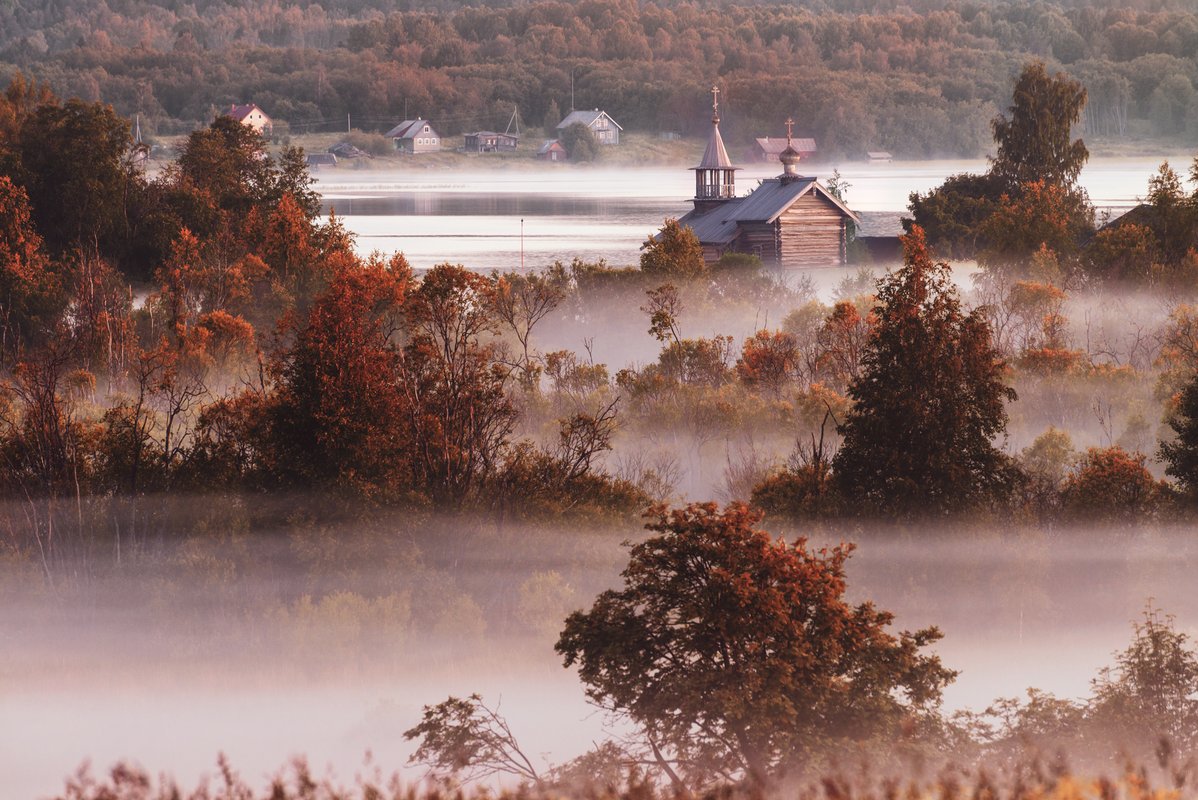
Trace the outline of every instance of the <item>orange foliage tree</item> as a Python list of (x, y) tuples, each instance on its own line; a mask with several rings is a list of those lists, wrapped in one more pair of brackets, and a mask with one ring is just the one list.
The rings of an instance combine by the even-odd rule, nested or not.
[(1042, 178), (1021, 184), (1018, 194), (1001, 195), (997, 206), (982, 227), (987, 244), (978, 259), (987, 266), (1002, 269), (1025, 269), (1036, 252), (1045, 247), (1059, 258), (1069, 258), (1078, 251), (1082, 234), (1092, 228), (1092, 210), (1083, 194), (1066, 186)]
[(787, 383), (794, 379), (800, 367), (801, 354), (795, 337), (783, 331), (772, 332), (762, 329), (744, 341), (741, 355), (736, 364), (736, 372), (741, 381), (750, 386), (759, 386), (774, 394), (778, 394)]
[(24, 345), (39, 334), (45, 334), (52, 326), (54, 317), (59, 309), (58, 297), (59, 283), (42, 248), (42, 241), (32, 223), (26, 192), (6, 177), (0, 176), (0, 358), (11, 361)]
[(936, 705), (942, 689), (955, 675), (921, 650), (941, 637), (935, 628), (894, 635), (887, 630), (894, 617), (868, 603), (852, 606), (845, 600), (845, 567), (852, 545), (813, 552), (802, 539), (789, 545), (754, 527), (762, 516), (738, 502), (722, 509), (709, 502), (672, 510), (660, 505), (648, 513), (650, 538), (632, 547), (621, 588), (603, 592), (589, 610), (571, 614), (555, 647), (569, 666), (576, 664), (591, 699), (640, 726), (654, 761), (685, 792), (684, 784), (700, 785), (713, 776), (746, 776), (760, 784), (801, 765), (822, 745), (846, 739), (889, 737)]
[(319, 488), (346, 489), (365, 496), (383, 497), (406, 489), (405, 449), (408, 445), (406, 430), (396, 422), (401, 418), (402, 399), (397, 382), (401, 358), (397, 340), (412, 275), (402, 255), (387, 264), (374, 260), (363, 264), (348, 262), (336, 265), (327, 289), (316, 298), (308, 312), (291, 316), (284, 325), (294, 336), (294, 344), (273, 356), (269, 369), (278, 386), (269, 403), (269, 457), (276, 481)]
[(1064, 509), (1074, 516), (1109, 521), (1129, 521), (1148, 515), (1156, 509), (1162, 497), (1162, 488), (1145, 466), (1146, 456), (1140, 453), (1130, 453), (1117, 446), (1105, 448), (1089, 448), (1065, 482), (1062, 491)]

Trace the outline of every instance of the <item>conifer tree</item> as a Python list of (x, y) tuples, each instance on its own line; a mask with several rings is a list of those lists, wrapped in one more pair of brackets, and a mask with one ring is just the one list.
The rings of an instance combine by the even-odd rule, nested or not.
[(845, 440), (833, 463), (837, 483), (847, 498), (855, 499), (865, 511), (898, 516), (944, 513), (975, 507), (1004, 494), (1014, 473), (1008, 458), (993, 446), (993, 439), (1004, 431), (1006, 423), (1005, 401), (1016, 399), (1014, 391), (1003, 383), (1004, 364), (992, 342), (990, 328), (979, 310), (964, 313), (947, 264), (931, 260), (922, 229), (916, 225), (904, 239), (905, 265), (880, 282), (875, 313), (877, 323), (863, 353), (860, 376), (851, 383), (848, 392), (855, 404), (838, 430)]
[(1159, 449), (1160, 459), (1167, 465), (1165, 474), (1177, 480), (1183, 491), (1193, 500), (1198, 499), (1198, 374), (1185, 385), (1181, 392), (1176, 409), (1168, 423), (1176, 435), (1174, 441), (1162, 442)]

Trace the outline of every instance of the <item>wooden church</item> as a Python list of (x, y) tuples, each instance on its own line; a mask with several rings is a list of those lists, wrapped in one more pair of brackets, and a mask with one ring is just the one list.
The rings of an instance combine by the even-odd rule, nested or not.
[(738, 197), (735, 190), (735, 173), (738, 169), (729, 158), (719, 130), (718, 88), (713, 88), (712, 132), (700, 165), (691, 169), (695, 172), (694, 208), (678, 221), (693, 231), (702, 243), (706, 262), (713, 263), (727, 252), (755, 254), (767, 265), (784, 268), (804, 268), (842, 265), (846, 263), (849, 221), (859, 222), (858, 217), (814, 178), (800, 175), (797, 169), (801, 154), (791, 145), (791, 120), (787, 122), (787, 146), (779, 156), (784, 171), (776, 177), (767, 179), (747, 195)]

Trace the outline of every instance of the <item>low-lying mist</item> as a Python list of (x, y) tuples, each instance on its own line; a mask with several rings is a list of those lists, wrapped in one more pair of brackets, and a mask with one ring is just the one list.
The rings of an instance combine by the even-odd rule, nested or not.
[[(245, 530), (256, 499), (232, 497), (150, 502), (155, 534), (126, 545), (118, 562), (107, 537), (102, 548), (46, 570), (33, 551), (5, 559), (1, 585), (0, 750), (5, 756), (5, 796), (35, 798), (59, 790), (64, 776), (86, 759), (101, 768), (124, 758), (172, 774), (186, 786), (212, 771), (220, 751), (253, 783), (262, 782), (295, 755), (306, 755), (316, 769), (351, 779), (367, 752), (387, 771), (401, 767), (413, 748), (402, 736), (419, 718), (421, 706), (476, 692), (498, 705), (527, 752), (554, 764), (570, 759), (606, 737), (604, 715), (587, 704), (576, 677), (552, 650), (566, 613), (589, 606), (598, 592), (616, 584), (627, 555), (621, 540), (642, 537), (642, 531), (506, 527), (454, 518), (394, 516), (336, 523), (290, 520), (265, 533)], [(938, 528), (846, 526), (820, 529), (812, 543), (858, 542), (848, 573), (850, 598), (896, 612), (896, 630), (938, 625), (946, 634), (935, 650), (960, 676), (945, 692), (945, 709), (982, 709), (997, 697), (1020, 695), (1031, 686), (1071, 699), (1088, 694), (1091, 680), (1131, 638), (1131, 625), (1148, 602), (1187, 621), (1198, 615), (1189, 564), (1197, 546), (1182, 528), (1041, 530), (998, 524)]]

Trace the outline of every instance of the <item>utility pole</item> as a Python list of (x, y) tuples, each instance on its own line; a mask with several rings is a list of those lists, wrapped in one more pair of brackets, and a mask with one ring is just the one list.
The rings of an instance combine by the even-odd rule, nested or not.
[(520, 263), (521, 271), (523, 274), (524, 268), (524, 219), (521, 217), (520, 224)]
[(574, 71), (576, 67), (572, 66), (570, 75), (571, 79), (570, 85), (571, 95), (570, 112), (574, 112), (575, 108), (574, 79)]
[(347, 113), (347, 134), (352, 132), (351, 117), (350, 113)]

